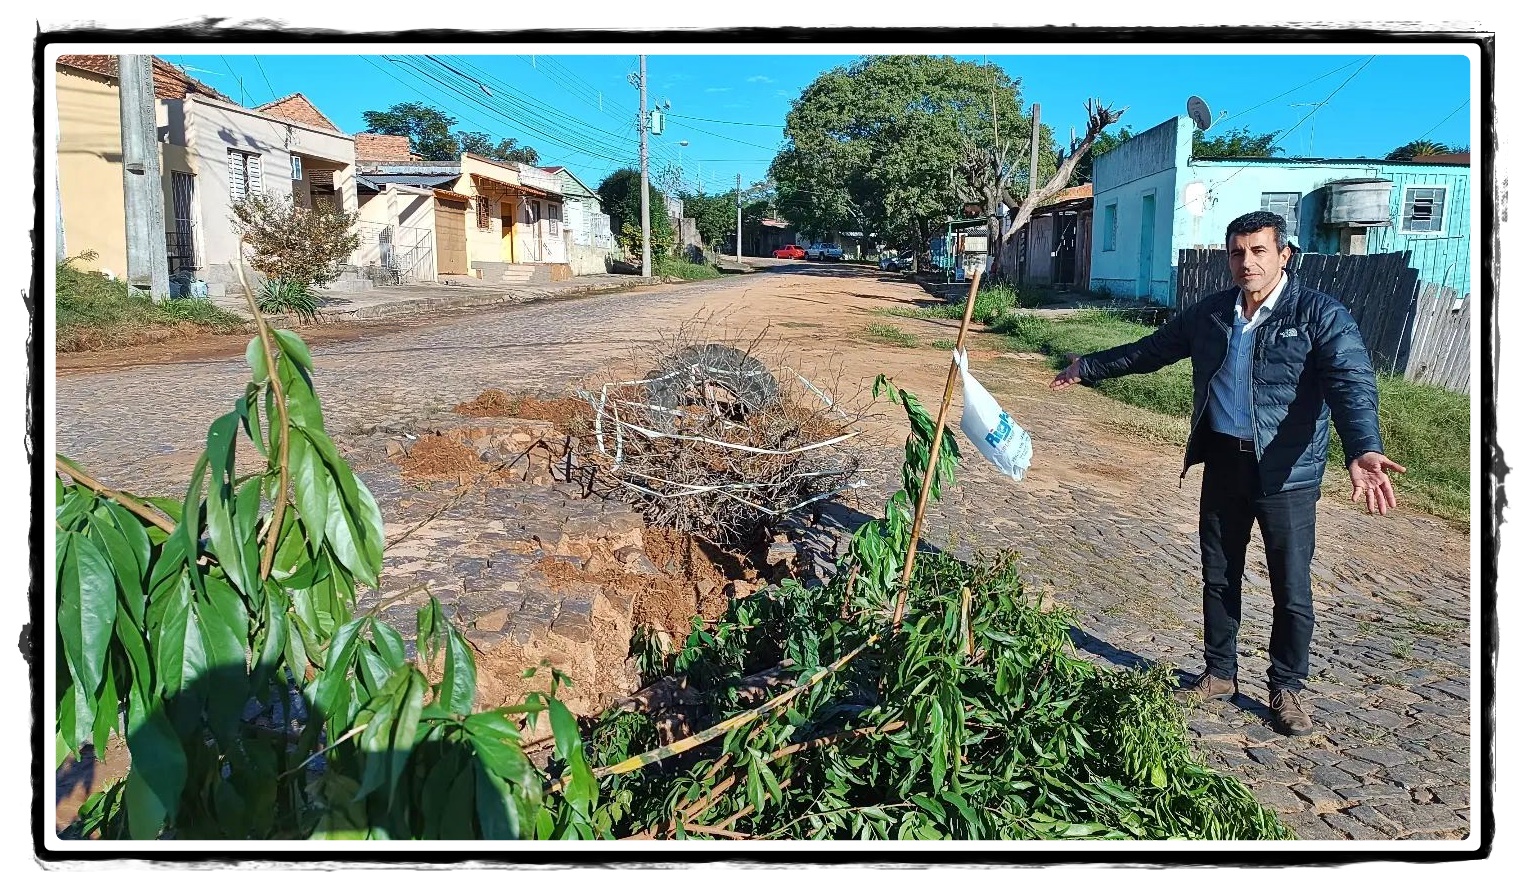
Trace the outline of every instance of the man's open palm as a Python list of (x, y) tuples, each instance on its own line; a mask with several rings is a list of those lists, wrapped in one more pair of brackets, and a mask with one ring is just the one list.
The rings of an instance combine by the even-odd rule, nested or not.
[(1051, 383), (1051, 390), (1062, 390), (1080, 382), (1081, 378), (1079, 366), (1080, 358), (1076, 356), (1071, 358), (1071, 360), (1066, 369), (1057, 375)]
[(1406, 473), (1406, 469), (1380, 453), (1369, 452), (1362, 455), (1350, 464), (1349, 470), (1352, 483), (1351, 502), (1358, 502), (1364, 497), (1368, 513), (1374, 512), (1385, 515), (1389, 509), (1396, 507), (1396, 497), (1389, 477), (1386, 472)]

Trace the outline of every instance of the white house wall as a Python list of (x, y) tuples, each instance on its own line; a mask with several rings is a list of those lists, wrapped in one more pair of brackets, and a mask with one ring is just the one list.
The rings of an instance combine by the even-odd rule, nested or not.
[[(1174, 291), (1172, 243), (1176, 235), (1176, 208), (1181, 202), (1176, 171), (1190, 155), (1193, 124), (1187, 117), (1171, 119), (1126, 141), (1095, 160), (1093, 182), (1095, 212), (1092, 221), (1091, 290), (1127, 297), (1146, 297), (1159, 303), (1169, 303)], [(1154, 197), (1149, 280), (1142, 279), (1144, 245), (1140, 240), (1145, 227), (1144, 209), (1146, 197)], [(1108, 236), (1109, 207), (1116, 207), (1116, 238)]]
[(267, 193), (290, 196), (292, 190), (291, 157), (294, 153), (337, 164), (334, 176), (335, 191), (343, 212), (356, 212), (358, 205), (354, 179), (354, 138), (268, 117), (239, 107), (190, 96), (169, 112), (170, 134), (183, 127), (192, 171), (196, 176), (199, 246), (205, 280), (224, 285), (238, 280), (234, 265), (238, 252), (238, 237), (233, 227), (228, 158), (229, 148), (259, 154), (262, 189)]

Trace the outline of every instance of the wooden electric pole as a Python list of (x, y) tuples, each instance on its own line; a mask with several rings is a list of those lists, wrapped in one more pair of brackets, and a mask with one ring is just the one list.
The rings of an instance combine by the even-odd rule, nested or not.
[(741, 176), (738, 172), (736, 185), (737, 215), (736, 240), (736, 259), (739, 264), (742, 260), (742, 210), (741, 187)]
[(642, 277), (650, 277), (652, 273), (651, 231), (649, 197), (649, 172), (648, 133), (650, 126), (647, 116), (647, 87), (646, 56), (642, 55), (639, 58), (640, 124), (641, 208), (642, 240)]
[(120, 120), (122, 150), (127, 262), (127, 282), (132, 288), (149, 293), (155, 299), (167, 298), (169, 290), (165, 215), (157, 136), (151, 57), (144, 55), (123, 55), (118, 57)]

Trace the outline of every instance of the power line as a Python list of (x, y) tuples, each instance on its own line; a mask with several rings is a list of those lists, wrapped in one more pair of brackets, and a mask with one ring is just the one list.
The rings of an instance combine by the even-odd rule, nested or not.
[[(440, 101), (441, 96), (431, 95), (398, 77), (386, 68), (377, 64), (367, 57), (361, 56), (361, 59), (387, 76), (405, 86), (422, 97), (432, 102)], [(617, 164), (629, 162), (619, 160), (577, 149), (569, 149), (573, 153), (610, 161)], [(497, 127), (482, 123), (462, 113), (462, 120), (490, 131)], [(448, 104), (459, 106), (458, 102), (447, 101)], [(561, 147), (558, 143), (557, 147)]]
[(252, 57), (254, 60), (270, 92), (272, 104), (279, 96), (274, 89), (257, 55)]
[[(1359, 68), (1348, 77), (1306, 115), (1291, 127), (1277, 136), (1267, 147), (1267, 151), (1295, 131), (1305, 122), (1325, 106), (1374, 60), (1376, 56), (1369, 56)], [(1219, 188), (1250, 167), (1246, 165), (1232, 173), (1217, 184)], [(1174, 208), (1178, 210), (1184, 208), (1184, 203)]]
[[(456, 83), (440, 78), (427, 69), (415, 67), (405, 58), (388, 58), (392, 63), (399, 64), (436, 85), (455, 94), (464, 101), (474, 104), (523, 132), (532, 133), (551, 143), (569, 150), (618, 163), (627, 161), (618, 156), (581, 148), (567, 140), (581, 140), (604, 151), (617, 152), (625, 150), (624, 145), (613, 145), (594, 139), (583, 138), (581, 134), (568, 135), (564, 132), (547, 131), (556, 129), (556, 123), (536, 118), (533, 125), (515, 116), (514, 112), (520, 109), (512, 109), (496, 96), (488, 96), (489, 101), (485, 100), (478, 90), (460, 86)], [(519, 116), (531, 116), (520, 110)]]
[(234, 77), (240, 92), (240, 99), (242, 103), (247, 104), (248, 100), (246, 91), (243, 84), (242, 78), (238, 75), (225, 55), (219, 55), (219, 58), (223, 60), (229, 71)]
[(783, 124), (754, 123), (748, 122), (717, 120), (708, 118), (696, 117), (687, 115), (669, 114), (668, 116), (677, 119), (697, 120), (703, 122), (713, 123), (726, 125), (745, 126), (780, 128), (786, 128)]
[(1457, 113), (1468, 105), (1470, 99), (1464, 101), (1449, 113), (1436, 124), (1419, 137), (1420, 141), (1427, 137)]
[(1250, 108), (1225, 117), (1217, 123), (1222, 123), (1251, 112), (1313, 84), (1349, 67), (1357, 63), (1357, 61), (1352, 61), (1325, 73), (1303, 84), (1260, 103)]
[(676, 123), (674, 125), (696, 132), (751, 147), (754, 147), (765, 150), (776, 150), (776, 147), (763, 145), (746, 141), (715, 133), (688, 124)]
[[(626, 151), (625, 138), (635, 139), (633, 127), (631, 136), (606, 130), (592, 125), (581, 119), (544, 105), (540, 100), (461, 60), (457, 60), (461, 66), (481, 73), (481, 79), (465, 73), (434, 56), (424, 56), (428, 60), (450, 72), (454, 76), (475, 83), (479, 89), (489, 85), (495, 86), (505, 93), (502, 100), (517, 106), (517, 110), (543, 126), (555, 128), (562, 137), (580, 140), (588, 139), (606, 151)], [(662, 156), (670, 161), (677, 160), (671, 148), (661, 145)], [(589, 139), (584, 129), (605, 137)], [(569, 122), (564, 124), (548, 115), (554, 115)], [(489, 97), (497, 101), (499, 97), (489, 93)]]

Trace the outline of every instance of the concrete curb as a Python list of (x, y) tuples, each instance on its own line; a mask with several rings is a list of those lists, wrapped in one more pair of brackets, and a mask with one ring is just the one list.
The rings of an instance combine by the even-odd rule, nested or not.
[[(317, 322), (321, 324), (379, 320), (415, 316), (452, 310), (526, 304), (563, 298), (609, 293), (668, 284), (702, 282), (673, 277), (654, 277), (650, 282), (638, 281), (549, 288), (526, 287), (511, 289), (494, 289), (482, 292), (471, 286), (439, 287), (443, 295), (408, 298), (357, 308), (348, 308), (342, 305), (328, 306), (319, 310)], [(267, 319), (277, 326), (286, 326), (290, 318), (274, 317)], [(248, 318), (247, 310), (238, 313)]]

